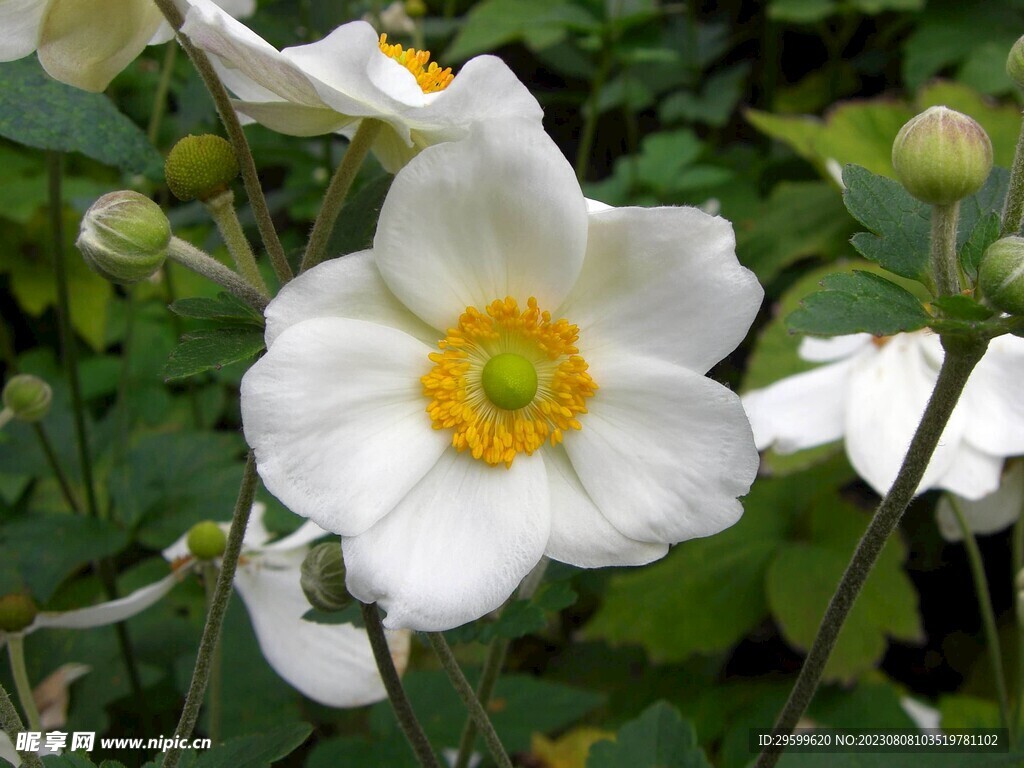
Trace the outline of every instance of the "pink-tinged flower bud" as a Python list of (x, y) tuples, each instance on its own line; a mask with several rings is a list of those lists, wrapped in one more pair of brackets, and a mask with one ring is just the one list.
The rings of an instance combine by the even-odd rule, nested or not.
[(165, 179), (170, 190), (179, 200), (186, 201), (197, 199), (206, 201), (227, 190), (231, 182), (239, 173), (239, 165), (231, 144), (219, 136), (207, 135), (189, 135), (177, 142), (168, 155), (165, 162)]
[(119, 191), (102, 196), (87, 211), (81, 223), (77, 245), (89, 267), (108, 280), (118, 283), (133, 283), (150, 277), (162, 266), (171, 237), (171, 228), (166, 216), (159, 206), (147, 197), (132, 191)]
[(3, 405), (13, 414), (14, 418), (27, 422), (35, 422), (44, 418), (49, 411), (52, 399), (52, 390), (46, 382), (35, 376), (27, 374), (20, 374), (10, 379), (3, 389), (2, 394)]
[(336, 541), (322, 543), (312, 548), (307, 554), (301, 566), (300, 583), (303, 591), (310, 604), (319, 611), (334, 612), (341, 611), (351, 603), (352, 599), (345, 586), (346, 573), (340, 543)]
[(26, 595), (17, 593), (0, 596), (0, 631), (7, 632), (19, 632), (30, 625), (38, 613), (38, 608), (32, 599)]
[(224, 553), (226, 545), (226, 536), (223, 530), (215, 523), (211, 521), (204, 521), (194, 525), (187, 534), (186, 543), (191, 554), (199, 560), (208, 561), (219, 557)]
[(982, 127), (970, 117), (938, 105), (929, 109), (913, 118), (901, 128), (893, 144), (892, 160), (898, 179), (912, 196), (923, 202), (934, 205), (949, 205), (975, 193), (984, 183), (992, 169), (993, 155), (991, 141)]
[(1018, 87), (1024, 88), (1024, 36), (1021, 36), (1012, 47), (1008, 56), (1006, 64), (1006, 72)]
[(984, 296), (995, 308), (1012, 315), (1024, 315), (1024, 237), (1011, 236), (999, 240), (990, 246), (983, 256), (979, 270), (979, 285)]

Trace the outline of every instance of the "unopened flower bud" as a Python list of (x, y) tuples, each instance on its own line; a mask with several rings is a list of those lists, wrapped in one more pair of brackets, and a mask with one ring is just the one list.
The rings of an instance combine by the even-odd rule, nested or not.
[(186, 543), (191, 554), (199, 560), (208, 561), (221, 556), (224, 552), (226, 545), (226, 536), (223, 530), (215, 523), (211, 521), (204, 521), (194, 525), (187, 534)]
[(414, 18), (419, 18), (427, 15), (428, 9), (424, 0), (406, 0), (405, 5), (405, 11), (408, 16)]
[(912, 196), (923, 202), (934, 205), (949, 205), (974, 193), (983, 185), (992, 168), (993, 156), (991, 141), (982, 127), (970, 117), (938, 105), (929, 109), (913, 118), (901, 128), (893, 144), (892, 160), (898, 179)]
[(178, 141), (167, 156), (165, 164), (165, 179), (170, 190), (179, 200), (186, 201), (197, 199), (205, 201), (227, 190), (231, 181), (239, 174), (239, 165), (231, 144), (220, 136), (206, 134), (198, 136), (190, 135)]
[(326, 612), (336, 612), (342, 610), (351, 603), (351, 597), (344, 586), (346, 573), (340, 543), (336, 541), (322, 543), (312, 548), (307, 554), (302, 564), (300, 578), (301, 587), (309, 603), (318, 610)]
[(52, 390), (46, 382), (35, 376), (28, 374), (19, 374), (10, 379), (3, 389), (2, 394), (2, 399), (4, 407), (10, 410), (14, 417), (24, 422), (33, 422), (41, 420), (49, 411), (52, 399)]
[(38, 613), (38, 608), (32, 599), (26, 595), (18, 593), (12, 593), (0, 597), (0, 632), (18, 632), (29, 626), (33, 621)]
[(1018, 87), (1024, 88), (1024, 37), (1020, 37), (1012, 47), (1008, 56), (1006, 64), (1006, 72)]
[(118, 283), (133, 283), (150, 277), (162, 266), (171, 237), (171, 228), (166, 216), (159, 206), (147, 197), (132, 191), (121, 191), (103, 195), (89, 209), (82, 220), (77, 245), (89, 267), (108, 280)]
[(990, 304), (1001, 311), (1015, 315), (1024, 315), (1024, 238), (1017, 236), (1009, 236), (995, 242), (986, 250), (980, 265), (978, 282), (982, 292)]

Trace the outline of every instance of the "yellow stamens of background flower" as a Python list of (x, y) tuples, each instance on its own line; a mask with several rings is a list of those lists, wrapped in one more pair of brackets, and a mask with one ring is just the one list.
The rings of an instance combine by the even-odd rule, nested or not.
[(387, 34), (380, 34), (379, 48), (383, 53), (396, 61), (412, 73), (424, 93), (434, 93), (445, 89), (454, 78), (450, 67), (442, 70), (436, 62), (430, 62), (430, 51), (419, 51), (413, 48), (406, 49), (400, 44), (387, 44)]
[[(562, 318), (552, 323), (550, 313), (539, 311), (535, 297), (529, 298), (526, 310), (521, 312), (515, 299), (510, 297), (492, 302), (483, 313), (469, 306), (438, 346), (442, 351), (428, 355), (434, 366), (421, 380), (430, 402), (426, 409), (436, 429), (452, 428), (452, 445), (460, 451), (469, 450), (474, 458), (509, 468), (518, 453), (531, 454), (548, 440), (553, 446), (562, 441), (564, 430), (582, 428), (576, 416), (587, 412), (585, 401), (599, 388), (587, 372), (588, 364), (577, 352), (578, 328)], [(536, 373), (535, 394), (523, 406), (509, 410), (499, 403), (518, 403), (521, 393), (531, 388), (516, 385), (511, 395), (495, 395), (494, 380), (484, 382), (484, 370), (490, 361), (501, 356), (502, 362), (490, 368), (489, 378), (497, 367), (501, 376), (521, 378), (520, 367), (528, 362)]]

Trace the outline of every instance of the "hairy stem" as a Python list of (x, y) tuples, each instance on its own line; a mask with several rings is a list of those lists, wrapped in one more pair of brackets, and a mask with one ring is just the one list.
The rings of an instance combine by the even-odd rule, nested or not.
[[(209, 713), (209, 725), (208, 734), (213, 744), (218, 744), (220, 740), (222, 713), (222, 656), (220, 643), (218, 637), (213, 652), (211, 662), (208, 703)], [(207, 602), (208, 612), (212, 609), (216, 594), (216, 585), (218, 577), (218, 570), (215, 564), (208, 562), (203, 565), (202, 573)]]
[(931, 222), (931, 251), (933, 276), (938, 296), (948, 296), (957, 294), (962, 291), (956, 254), (957, 227), (959, 215), (959, 202), (948, 205), (936, 205), (932, 207)]
[(235, 272), (204, 252), (180, 238), (172, 237), (167, 253), (167, 257), (218, 284), (262, 313), (268, 302), (267, 298)]
[(177, 57), (178, 47), (172, 43), (167, 46), (161, 67), (160, 78), (154, 95), (147, 132), (148, 139), (151, 144), (156, 145), (159, 135), (162, 120), (166, 110), (167, 97)]
[(1000, 237), (1018, 234), (1024, 215), (1024, 122), (1022, 122), (1021, 130), (1019, 134), (1012, 166), (1007, 195), (1001, 220)]
[[(25, 727), (6, 690), (0, 684), (0, 725), (7, 734), (13, 744), (17, 744), (17, 734), (25, 731)], [(42, 768), (43, 764), (41, 759), (33, 752), (26, 751), (20, 753), (22, 757), (22, 765), (26, 768)]]
[(233, 191), (227, 190), (204, 202), (216, 224), (241, 276), (258, 292), (269, 297), (269, 290), (257, 266), (254, 254), (235, 211)]

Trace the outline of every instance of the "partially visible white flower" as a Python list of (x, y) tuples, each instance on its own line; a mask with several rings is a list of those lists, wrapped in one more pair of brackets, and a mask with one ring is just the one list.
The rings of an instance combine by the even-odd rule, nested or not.
[[(846, 452), (856, 472), (882, 496), (893, 483), (935, 384), (944, 353), (938, 337), (927, 330), (878, 339), (865, 333), (828, 339), (804, 338), (800, 348), (801, 358), (825, 365), (781, 380), (768, 387), (745, 394), (743, 399), (759, 450), (771, 447), (783, 454), (845, 438)], [(972, 374), (916, 492), (939, 487), (974, 501), (997, 490), (1004, 458), (1024, 453), (1024, 399), (1020, 395), (1020, 384), (1024, 379), (1024, 339), (1009, 335), (993, 339), (986, 354)]]
[[(956, 501), (969, 529), (974, 533), (984, 535), (994, 533), (1011, 525), (1020, 517), (1024, 500), (1024, 461), (1010, 461), (1005, 468), (1001, 482), (997, 490), (977, 500), (970, 500), (957, 497)], [(940, 534), (948, 541), (955, 542), (963, 540), (963, 534), (953, 512), (951, 499), (944, 494), (936, 507), (936, 517)]]
[[(300, 585), (300, 567), (311, 543), (328, 533), (311, 522), (307, 522), (290, 535), (274, 542), (263, 523), (264, 505), (258, 503), (253, 505), (234, 584), (246, 607), (263, 655), (281, 677), (310, 699), (331, 707), (357, 707), (386, 698), (366, 632), (349, 624), (319, 624), (301, 619), (310, 607)], [(388, 643), (397, 668), (404, 671), (410, 648), (410, 632), (388, 632)], [(162, 553), (171, 562), (181, 563), (191, 556), (184, 535)], [(225, 523), (220, 526), (227, 532), (230, 526)]]
[[(173, 35), (171, 30), (153, 0), (0, 0), (0, 61), (12, 61), (37, 51), (41, 65), (55, 79), (89, 91), (103, 91), (110, 81), (138, 56), (146, 45), (167, 42)], [(255, 11), (255, 0), (215, 0), (226, 12), (239, 17), (249, 16)], [(175, 0), (183, 12), (189, 0)]]
[(357, 21), (340, 26), (320, 42), (278, 50), (208, 0), (193, 0), (182, 31), (199, 47), (210, 53), (226, 86), (239, 98), (234, 107), (243, 115), (278, 132), (302, 137), (337, 132), (352, 136), (363, 118), (375, 118), (386, 123), (372, 150), (387, 170), (394, 172), (424, 147), (464, 137), (470, 125), (484, 119), (528, 118), (540, 126), (543, 113), (535, 98), (498, 57), (481, 55), (467, 61), (457, 76), (429, 61), (429, 53), (396, 48), (383, 41), (368, 23)]

